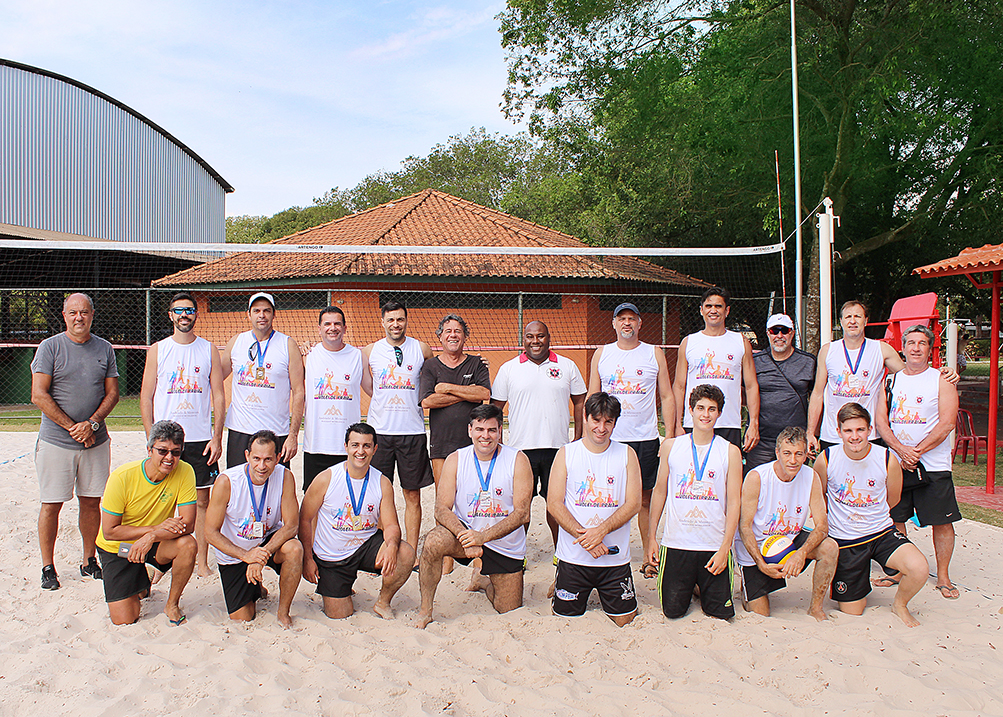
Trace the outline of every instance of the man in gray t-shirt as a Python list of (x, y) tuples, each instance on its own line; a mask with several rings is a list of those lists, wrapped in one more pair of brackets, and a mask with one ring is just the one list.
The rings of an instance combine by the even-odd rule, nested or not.
[(102, 573), (95, 557), (95, 542), (100, 522), (100, 502), (110, 467), (110, 441), (104, 421), (119, 400), (118, 375), (114, 352), (110, 343), (90, 333), (94, 315), (93, 301), (85, 294), (75, 293), (65, 299), (63, 309), (67, 330), (41, 342), (32, 361), (32, 402), (43, 412), (35, 455), (35, 464), (40, 488), (39, 541), (42, 558), (42, 589), (54, 590), (60, 587), (54, 564), (54, 549), (61, 505), (72, 498), (75, 486), (79, 504), (79, 526), (83, 547), (82, 576), (101, 579)]

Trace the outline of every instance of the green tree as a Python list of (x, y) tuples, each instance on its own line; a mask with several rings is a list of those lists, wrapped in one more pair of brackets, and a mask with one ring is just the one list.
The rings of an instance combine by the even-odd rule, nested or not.
[[(792, 166), (788, 3), (776, 0), (616, 0), (511, 0), (501, 19), (502, 41), (509, 54), (510, 79), (504, 106), (511, 116), (528, 118), (533, 131), (554, 141), (570, 138), (585, 197), (600, 220), (592, 225), (610, 240), (653, 244), (762, 244), (774, 227), (773, 151), (779, 148), (784, 166)], [(973, 227), (990, 231), (1003, 216), (999, 187), (1002, 67), (998, 40), (1003, 24), (1000, 0), (926, 2), (922, 0), (798, 0), (797, 5), (805, 216), (827, 195), (842, 220), (837, 236), (838, 263), (837, 290), (847, 295), (866, 294), (881, 309), (909, 282), (908, 273), (918, 256), (942, 258), (970, 241)], [(784, 215), (794, 217), (789, 201)]]

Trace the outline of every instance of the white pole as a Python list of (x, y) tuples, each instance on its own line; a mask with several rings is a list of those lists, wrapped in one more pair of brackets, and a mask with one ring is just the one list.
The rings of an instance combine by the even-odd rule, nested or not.
[[(946, 358), (947, 366), (954, 370), (959, 370), (957, 361), (958, 353), (958, 324), (954, 321), (950, 319), (950, 306), (948, 303), (947, 314), (948, 312), (947, 337), (947, 345)], [(948, 438), (949, 445), (953, 446), (956, 440), (955, 431), (952, 431)]]
[(795, 0), (790, 1), (791, 31), (791, 51), (793, 118), (795, 203), (796, 270), (795, 275), (795, 312), (796, 336), (798, 343), (802, 348), (806, 345), (804, 335), (805, 330), (803, 276), (801, 190), (798, 87), (796, 38), (795, 11)]
[(819, 336), (820, 346), (832, 341), (832, 249), (835, 217), (832, 213), (832, 200), (826, 196), (823, 201), (825, 208), (825, 213), (816, 215), (818, 220), (819, 252), (819, 305), (820, 309)]

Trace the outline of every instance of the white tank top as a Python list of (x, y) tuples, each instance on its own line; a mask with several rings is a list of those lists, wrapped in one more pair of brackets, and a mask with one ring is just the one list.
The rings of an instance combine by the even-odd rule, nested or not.
[(347, 427), (361, 421), (361, 385), (363, 366), (362, 351), (350, 345), (346, 345), (339, 351), (329, 351), (321, 344), (316, 344), (305, 359), (306, 398), (304, 452), (345, 456), (345, 434)]
[[(249, 480), (245, 471), (246, 464), (229, 468), (223, 473), (230, 481), (230, 496), (220, 533), (238, 547), (244, 550), (249, 550), (264, 543), (269, 535), (282, 527), (281, 508), (285, 469), (281, 464), (277, 464), (264, 485), (248, 487)], [(264, 528), (263, 537), (252, 537), (252, 525), (257, 520), (250, 492), (253, 487), (255, 501), (260, 507), (264, 496), (261, 519)], [(214, 548), (218, 564), (235, 564), (241, 561), (222, 552), (218, 548)]]
[[(939, 401), (940, 371), (929, 366), (924, 372), (914, 375), (908, 375), (901, 371), (893, 375), (892, 399), (889, 414), (890, 426), (895, 436), (906, 446), (916, 446), (930, 434), (939, 422)], [(923, 467), (930, 471), (952, 471), (951, 447), (949, 438), (945, 438), (942, 442), (922, 455), (921, 460)]]
[[(804, 465), (790, 482), (784, 482), (775, 474), (775, 461), (755, 468), (761, 479), (759, 498), (756, 512), (752, 525), (757, 544), (761, 547), (766, 538), (775, 535), (785, 535), (793, 539), (803, 528), (810, 511), (810, 502), (811, 490), (814, 478), (814, 470)], [(755, 561), (746, 549), (740, 535), (736, 534), (735, 545), (735, 555), (740, 566), (755, 566)]]
[(708, 446), (696, 446), (697, 459), (704, 468), (702, 478), (698, 478), (692, 455), (692, 435), (675, 438), (667, 460), (669, 470), (666, 502), (663, 514), (664, 521), (661, 544), (670, 548), (697, 551), (717, 551), (721, 546), (726, 531), (727, 481), (730, 442), (715, 435)]
[(231, 400), (225, 423), (227, 428), (250, 435), (264, 429), (271, 430), (278, 436), (287, 436), (290, 430), (289, 336), (274, 330), (270, 339), (257, 344), (253, 332), (249, 331), (238, 335), (233, 345), (230, 358), (232, 371)]
[[(478, 531), (486, 530), (510, 515), (514, 509), (513, 478), (518, 451), (504, 445), (499, 445), (497, 455), (487, 488), (483, 488), (475, 466), (477, 458), (472, 445), (457, 450), (456, 492), (454, 501), (453, 512), (468, 528)], [(525, 557), (527, 544), (525, 526), (519, 526), (516, 530), (498, 539), (484, 544), (493, 550), (508, 557), (521, 560)], [(488, 482), (490, 461), (479, 461), (484, 480)]]
[(827, 499), (829, 535), (835, 539), (846, 540), (868, 536), (893, 526), (887, 499), (887, 467), (889, 455), (888, 449), (872, 445), (868, 454), (862, 460), (853, 460), (846, 456), (842, 444), (827, 449)]
[(601, 382), (601, 390), (617, 398), (621, 405), (621, 414), (614, 427), (612, 439), (619, 442), (651, 440), (659, 437), (656, 404), (658, 368), (653, 346), (643, 343), (631, 350), (620, 349), (615, 342), (604, 346), (597, 367)]
[[(331, 468), (331, 477), (329, 486), (318, 514), (312, 551), (317, 557), (329, 561), (343, 560), (354, 554), (379, 529), (382, 494), (382, 473), (370, 466), (365, 494), (362, 489), (366, 479), (358, 480), (349, 478), (346, 465), (340, 464)], [(356, 511), (352, 503), (353, 499), (348, 487), (349, 479), (360, 510)]]
[(169, 337), (157, 342), (157, 381), (154, 396), (154, 421), (171, 420), (180, 424), (185, 430), (185, 440), (195, 442), (207, 441), (212, 438), (210, 373), (212, 368), (211, 345), (205, 338), (197, 337), (191, 344), (181, 344)]
[(416, 435), (425, 433), (424, 415), (418, 400), (421, 368), (424, 360), (420, 342), (407, 336), (402, 347), (403, 361), (398, 365), (394, 348), (384, 338), (373, 344), (369, 359), (373, 380), (373, 393), (367, 418), (369, 424), (381, 435)]
[(741, 428), (741, 408), (742, 368), (745, 346), (742, 334), (727, 330), (722, 336), (708, 336), (701, 332), (691, 334), (686, 338), (687, 344), (686, 352), (687, 370), (686, 395), (684, 403), (683, 420), (684, 427), (692, 427), (692, 417), (688, 409), (690, 392), (698, 385), (707, 384), (716, 386), (724, 393), (725, 403), (715, 427), (722, 428)]
[(852, 402), (860, 404), (870, 413), (872, 426), (869, 439), (873, 440), (877, 437), (874, 417), (877, 395), (884, 377), (884, 363), (879, 340), (866, 339), (858, 351), (847, 351), (842, 339), (830, 343), (826, 359), (827, 381), (824, 392), (824, 408), (820, 439), (832, 443), (841, 443), (837, 425), (836, 415), (841, 407)]
[[(567, 480), (564, 502), (572, 516), (586, 529), (600, 524), (614, 514), (625, 501), (627, 484), (628, 447), (613, 441), (602, 454), (591, 453), (579, 440), (566, 445), (564, 457), (567, 471)], [(624, 525), (608, 534), (603, 541), (609, 547), (616, 546), (620, 549), (617, 554), (607, 554), (596, 559), (579, 545), (574, 543), (578, 536), (571, 536), (562, 526), (558, 534), (557, 557), (562, 561), (579, 565), (595, 567), (619, 566), (630, 563), (630, 520)]]

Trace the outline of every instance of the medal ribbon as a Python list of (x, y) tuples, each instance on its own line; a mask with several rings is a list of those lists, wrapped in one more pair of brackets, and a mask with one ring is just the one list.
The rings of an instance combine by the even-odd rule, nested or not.
[(480, 463), (480, 461), (474, 453), (476, 471), (483, 491), (488, 491), (489, 489), (491, 477), (499, 451), (500, 450), (496, 448), (490, 462), (486, 478), (483, 474)]
[(346, 466), (345, 472), (351, 505), (355, 516), (360, 516), (368, 486), (369, 480), (369, 472), (367, 471), (366, 476), (363, 481), (362, 487), (358, 502), (356, 502), (352, 481)]
[(264, 350), (262, 350), (260, 343), (255, 336), (256, 356), (258, 367), (264, 367), (264, 358), (275, 332), (273, 329), (266, 341)]
[(851, 375), (855, 375), (860, 365), (862, 359), (863, 351), (866, 345), (866, 338), (864, 343), (859, 350), (855, 363), (851, 362), (850, 356), (844, 340), (843, 345), (844, 353), (847, 366), (851, 371)]
[(266, 480), (262, 490), (260, 503), (255, 502), (255, 496), (254, 485), (250, 478), (248, 468), (245, 466), (245, 474), (247, 481), (253, 511), (256, 522), (263, 522), (262, 518), (264, 510), (268, 486), (268, 480)]
[(708, 446), (708, 450), (701, 465), (698, 460), (698, 455), (694, 439), (691, 433), (691, 446), (694, 470), (696, 474), (696, 480), (702, 481), (704, 476), (714, 440), (716, 435), (712, 437), (712, 441)]

